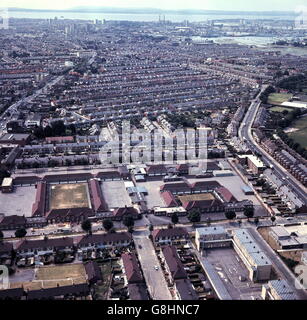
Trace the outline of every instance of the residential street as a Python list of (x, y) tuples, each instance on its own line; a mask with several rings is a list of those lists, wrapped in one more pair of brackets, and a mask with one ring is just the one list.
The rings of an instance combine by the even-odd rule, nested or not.
[[(139, 259), (144, 275), (151, 297), (155, 300), (172, 300), (172, 297), (167, 285), (165, 278), (158, 259), (155, 253), (155, 251), (151, 240), (148, 238), (149, 232), (145, 230), (143, 231), (136, 231), (133, 235), (134, 240)], [(155, 270), (155, 266), (159, 266), (159, 270)]]

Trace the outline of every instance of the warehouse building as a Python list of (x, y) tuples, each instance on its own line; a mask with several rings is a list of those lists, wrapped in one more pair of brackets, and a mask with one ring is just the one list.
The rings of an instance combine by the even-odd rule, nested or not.
[(195, 240), (196, 246), (198, 250), (210, 248), (230, 247), (232, 242), (230, 236), (226, 230), (221, 226), (215, 226), (217, 227), (212, 227), (196, 228), (195, 236)]
[(247, 229), (237, 229), (233, 231), (233, 245), (235, 250), (246, 266), (249, 272), (249, 276), (251, 280), (255, 282), (269, 280), (271, 276), (272, 268), (272, 264), (270, 260), (257, 244), (256, 242)]
[(277, 280), (274, 280), (270, 281), (262, 287), (262, 298), (265, 300), (296, 300), (298, 299), (294, 291), (285, 280), (281, 279)]

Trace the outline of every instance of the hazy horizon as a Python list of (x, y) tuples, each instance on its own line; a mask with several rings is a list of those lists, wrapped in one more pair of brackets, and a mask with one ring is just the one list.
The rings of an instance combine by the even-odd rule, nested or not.
[(184, 0), (125, 0), (113, 0), (111, 5), (109, 1), (87, 0), (68, 0), (64, 2), (61, 0), (56, 0), (44, 2), (36, 0), (1, 0), (1, 7), (31, 9), (63, 10), (72, 9), (76, 7), (95, 7), (99, 8), (104, 7), (109, 8), (146, 9), (177, 10), (206, 10), (229, 11), (295, 11), (301, 7), (306, 7), (306, 1), (298, 0), (285, 0), (281, 2), (280, 0), (259, 0), (256, 2), (249, 1), (248, 3), (244, 0), (235, 0), (230, 2), (229, 0), (191, 0), (188, 2)]

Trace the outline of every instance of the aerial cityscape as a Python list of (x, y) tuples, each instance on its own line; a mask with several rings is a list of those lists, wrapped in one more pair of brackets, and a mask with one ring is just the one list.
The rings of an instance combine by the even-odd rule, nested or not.
[[(45, 7), (35, 7), (32, 1), (3, 1), (0, 16), (0, 300), (73, 300), (138, 301), (142, 300), (187, 301), (201, 302), (207, 300), (307, 300), (307, 8), (297, 1), (297, 6), (266, 7), (222, 6), (225, 1), (197, 8), (196, 1), (176, 7), (174, 3), (156, 8), (155, 3), (134, 1), (126, 8), (121, 0), (113, 7), (92, 1), (68, 1), (65, 8), (49, 2)], [(139, 317), (141, 310), (136, 307), (129, 314)], [(126, 310), (112, 309), (113, 314), (128, 314)], [(166, 309), (153, 310), (153, 314), (166, 314)]]

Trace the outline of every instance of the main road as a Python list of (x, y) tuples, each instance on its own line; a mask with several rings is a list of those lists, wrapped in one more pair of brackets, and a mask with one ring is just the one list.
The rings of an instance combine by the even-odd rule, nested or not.
[(273, 169), (273, 174), (279, 179), (290, 189), (303, 204), (307, 204), (306, 193), (307, 195), (307, 189), (298, 181), (283, 167), (272, 157), (264, 150), (260, 146), (255, 140), (252, 134), (252, 126), (254, 122), (256, 116), (261, 103), (260, 96), (267, 86), (263, 86), (260, 92), (256, 98), (251, 102), (249, 109), (248, 109), (239, 129), (239, 138), (249, 147), (252, 152), (258, 153), (262, 155), (262, 160), (264, 164)]
[(65, 77), (63, 76), (57, 76), (56, 78), (52, 77), (52, 78), (49, 82), (48, 81), (44, 87), (37, 90), (31, 95), (27, 97), (25, 97), (21, 99), (12, 105), (4, 112), (0, 115), (0, 136), (4, 133), (4, 129), (6, 124), (9, 120), (10, 119), (3, 119), (10, 114), (10, 118), (11, 117), (13, 113), (17, 113), (19, 108), (22, 104), (29, 103), (35, 99), (38, 96), (46, 89), (50, 88), (60, 81)]

